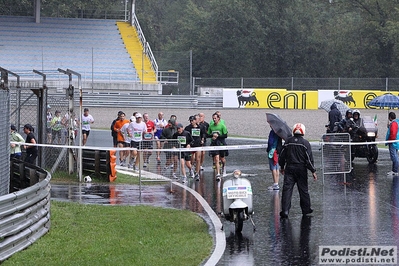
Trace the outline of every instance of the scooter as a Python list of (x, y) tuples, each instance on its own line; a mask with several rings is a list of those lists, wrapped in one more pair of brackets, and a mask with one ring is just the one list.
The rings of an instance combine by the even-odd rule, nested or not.
[(252, 199), (252, 189), (250, 181), (243, 177), (256, 176), (252, 174), (243, 174), (240, 169), (233, 171), (235, 172), (224, 175), (224, 177), (229, 176), (233, 176), (233, 178), (225, 180), (223, 183), (222, 195), (223, 201), (223, 215), (225, 219), (235, 223), (235, 230), (237, 233), (241, 233), (243, 226), (243, 221), (250, 219), (253, 226), (254, 230), (256, 229), (255, 225), (252, 219), (253, 212)]

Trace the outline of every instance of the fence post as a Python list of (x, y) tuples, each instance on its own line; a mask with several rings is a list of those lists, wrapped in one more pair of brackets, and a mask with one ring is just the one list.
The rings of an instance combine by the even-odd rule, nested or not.
[(386, 91), (388, 91), (388, 86), (389, 88), (388, 83), (388, 77), (386, 77)]

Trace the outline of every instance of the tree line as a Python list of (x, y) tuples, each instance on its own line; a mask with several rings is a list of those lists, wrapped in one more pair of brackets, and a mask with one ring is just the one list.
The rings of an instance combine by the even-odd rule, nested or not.
[[(398, 39), (399, 35), (399, 0), (243, 0), (136, 0), (135, 11), (145, 35), (153, 51), (164, 51), (173, 52), (192, 51), (193, 77), (303, 77), (326, 78), (332, 77), (373, 78), (398, 77), (399, 65), (398, 61), (399, 53)], [(92, 10), (93, 14), (122, 9), (126, 2), (119, 0), (42, 0), (42, 16), (59, 16), (74, 17), (78, 10)], [(5, 15), (11, 9), (29, 13), (33, 0), (0, 0), (0, 12)]]

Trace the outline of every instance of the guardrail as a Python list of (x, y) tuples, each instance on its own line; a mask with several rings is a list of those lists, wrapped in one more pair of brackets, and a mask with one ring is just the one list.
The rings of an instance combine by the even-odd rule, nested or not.
[[(223, 107), (223, 96), (208, 96), (186, 95), (146, 95), (139, 91), (135, 91), (133, 92), (125, 90), (113, 91), (103, 91), (89, 92), (90, 90), (86, 88), (83, 92), (83, 101), (85, 107), (113, 107), (117, 106), (128, 107), (169, 108), (178, 108), (187, 109), (191, 108), (202, 109), (207, 109), (212, 108), (219, 109)], [(30, 105), (37, 105), (37, 99), (32, 97), (30, 93), (25, 94), (21, 94), (21, 102), (23, 102), (25, 106)], [(65, 95), (65, 90), (58, 93), (53, 89), (48, 92), (48, 98), (55, 97), (57, 98)], [(16, 89), (11, 90), (11, 105), (16, 105)], [(75, 106), (79, 106), (79, 91), (75, 86)]]
[[(25, 249), (49, 231), (50, 225), (50, 181), (51, 177), (48, 172), (38, 167), (34, 167), (26, 165), (22, 162), (12, 162), (11, 175), (19, 175), (21, 171), (25, 174), (20, 175), (21, 184), (31, 185), (26, 188), (0, 197), (0, 263), (19, 251)], [(37, 182), (32, 186), (31, 182)]]

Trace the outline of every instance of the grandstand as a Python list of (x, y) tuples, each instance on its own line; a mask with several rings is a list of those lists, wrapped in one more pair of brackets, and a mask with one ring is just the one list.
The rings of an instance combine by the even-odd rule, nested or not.
[[(34, 17), (6, 16), (0, 16), (0, 32), (1, 36), (0, 43), (1, 58), (0, 66), (16, 73), (31, 72), (33, 69), (41, 71), (55, 71), (59, 68), (64, 69), (71, 69), (81, 74), (83, 80), (99, 82), (104, 81), (135, 83), (140, 83), (144, 80), (156, 83), (156, 73), (150, 69), (151, 65), (140, 62), (135, 65), (147, 67), (143, 69), (136, 69), (132, 54), (137, 53), (139, 58), (143, 59), (143, 46), (136, 46), (137, 50), (127, 50), (115, 20), (83, 19), (57, 18), (41, 18), (41, 23), (35, 23)], [(130, 27), (131, 35), (137, 35), (134, 27)]]

